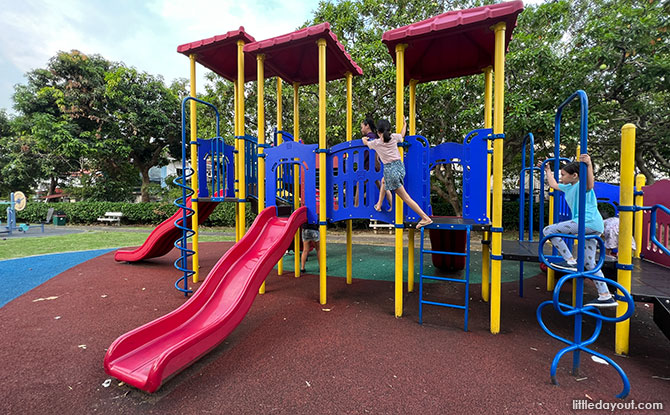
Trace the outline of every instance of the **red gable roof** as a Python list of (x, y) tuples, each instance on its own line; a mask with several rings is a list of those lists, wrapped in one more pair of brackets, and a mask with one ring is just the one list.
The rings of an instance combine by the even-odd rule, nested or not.
[(356, 64), (330, 29), (330, 24), (326, 22), (317, 25), (301, 29), (291, 33), (260, 41), (247, 44), (244, 49), (245, 53), (255, 57), (259, 54), (265, 54), (265, 67), (290, 83), (298, 82), (302, 85), (306, 85), (318, 83), (318, 51), (317, 40), (321, 38), (325, 39), (327, 43), (326, 52), (326, 77), (327, 81), (343, 78), (348, 71), (355, 76), (363, 74), (361, 68)]
[[(226, 79), (231, 81), (235, 81), (237, 77), (237, 40), (243, 40), (246, 44), (256, 41), (252, 36), (245, 32), (242, 26), (237, 30), (230, 31), (225, 34), (201, 40), (188, 43), (178, 46), (177, 52), (188, 56), (192, 54), (196, 54), (196, 61)], [(244, 66), (245, 64), (245, 81), (255, 80), (257, 75), (256, 62), (254, 57), (245, 54)], [(271, 73), (268, 74), (266, 69), (266, 76), (275, 76)]]
[(447, 12), (423, 21), (385, 32), (382, 39), (395, 61), (395, 45), (404, 43), (408, 45), (405, 54), (405, 82), (414, 79), (423, 82), (445, 79), (480, 73), (486, 67), (494, 64), (494, 33), (490, 27), (499, 22), (506, 22), (505, 43), (506, 49), (510, 41), (517, 17), (523, 9), (523, 1), (513, 1), (470, 9)]

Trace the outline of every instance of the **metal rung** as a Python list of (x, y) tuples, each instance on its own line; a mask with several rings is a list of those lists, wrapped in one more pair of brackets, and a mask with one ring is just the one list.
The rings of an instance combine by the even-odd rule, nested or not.
[(424, 304), (434, 305), (439, 306), (451, 308), (455, 308), (464, 310), (467, 308), (466, 307), (462, 305), (457, 305), (444, 303), (432, 302), (434, 301), (421, 300), (421, 303)]
[(439, 251), (425, 250), (423, 251), (424, 253), (439, 254), (455, 256), (462, 256), (464, 257), (468, 255), (465, 253), (451, 252), (443, 251)]
[(442, 277), (425, 275), (420, 275), (420, 278), (425, 279), (426, 279), (455, 282), (461, 283), (465, 283), (468, 282), (464, 279), (459, 279), (446, 277)]

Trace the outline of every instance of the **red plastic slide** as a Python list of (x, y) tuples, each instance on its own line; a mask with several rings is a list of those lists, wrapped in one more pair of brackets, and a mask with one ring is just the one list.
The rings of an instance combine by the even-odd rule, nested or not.
[[(176, 213), (155, 228), (148, 237), (142, 246), (130, 251), (126, 250), (120, 250), (115, 253), (114, 260), (121, 262), (134, 262), (162, 256), (171, 251), (174, 247), (175, 241), (182, 236), (182, 230), (176, 227), (174, 221), (182, 218), (182, 210), (178, 209)], [(202, 224), (209, 216), (218, 204), (217, 202), (200, 202), (198, 211), (199, 223)], [(191, 198), (188, 197), (186, 205), (191, 208)], [(187, 221), (187, 227), (191, 227), (190, 217)]]
[(293, 240), (296, 230), (307, 221), (307, 207), (301, 207), (288, 218), (276, 217), (276, 207), (268, 207), (260, 213), (244, 237), (223, 255), (211, 271), (201, 286), (187, 302), (172, 312), (123, 335), (112, 343), (104, 357), (104, 369), (110, 375), (131, 385), (150, 393), (156, 391), (166, 379), (172, 377), (218, 345), (237, 327), (250, 308), (262, 283)]

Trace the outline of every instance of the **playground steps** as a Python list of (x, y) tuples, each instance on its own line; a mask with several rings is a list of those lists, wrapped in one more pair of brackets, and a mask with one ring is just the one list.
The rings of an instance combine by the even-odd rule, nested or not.
[[(471, 232), (474, 227), (478, 229), (481, 225), (469, 219), (457, 218), (449, 217), (451, 218), (433, 218), (434, 222), (421, 228), (420, 256), (419, 293), (419, 324), (423, 324), (423, 304), (432, 305), (460, 309), (464, 310), (464, 331), (468, 331), (469, 291), (470, 263), (470, 248)], [(465, 285), (464, 305), (443, 302), (424, 300), (423, 279), (466, 284)], [(424, 248), (424, 243), (425, 229), (433, 229), (459, 231), (465, 231), (465, 252), (460, 252), (429, 250)], [(425, 275), (423, 267), (424, 261), (424, 254), (440, 255), (464, 258), (465, 262), (464, 266), (465, 272), (464, 278), (459, 278)]]

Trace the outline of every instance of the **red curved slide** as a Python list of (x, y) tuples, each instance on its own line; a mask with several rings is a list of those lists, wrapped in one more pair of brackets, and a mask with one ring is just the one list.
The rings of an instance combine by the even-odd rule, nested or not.
[(219, 344), (236, 328), (248, 311), (262, 283), (293, 240), (296, 230), (307, 221), (307, 207), (301, 207), (288, 218), (276, 217), (276, 207), (268, 207), (260, 213), (244, 237), (224, 254), (211, 271), (201, 286), (187, 302), (172, 312), (123, 335), (113, 342), (104, 357), (104, 369), (110, 375), (131, 385), (150, 393), (156, 391), (164, 381), (190, 365)]
[[(177, 220), (182, 218), (182, 210), (178, 209), (176, 213), (156, 227), (147, 238), (143, 245), (133, 250), (120, 250), (115, 253), (114, 260), (121, 262), (134, 262), (162, 256), (168, 253), (174, 248), (174, 244), (177, 239), (182, 236), (182, 230), (176, 227), (174, 223)], [(200, 202), (198, 212), (199, 223), (202, 224), (209, 216), (218, 204), (218, 202)], [(187, 207), (191, 208), (191, 198), (189, 197), (186, 204)], [(190, 217), (187, 221), (187, 226), (191, 227)]]

